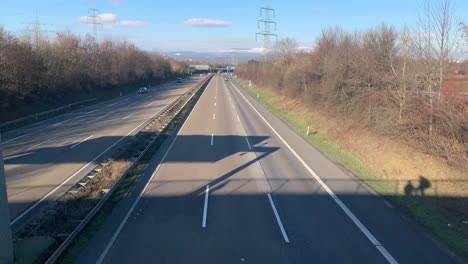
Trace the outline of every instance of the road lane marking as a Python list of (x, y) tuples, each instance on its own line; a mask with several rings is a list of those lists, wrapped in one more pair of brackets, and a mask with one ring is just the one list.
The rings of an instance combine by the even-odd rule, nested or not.
[(87, 114), (90, 114), (95, 112), (99, 109), (97, 109), (87, 112)]
[(211, 146), (215, 145), (214, 144), (214, 133), (212, 133), (211, 138)]
[(49, 139), (33, 146), (27, 149), (28, 150), (34, 149), (35, 148), (39, 146), (52, 140), (54, 138), (50, 138), (52, 139)]
[[(155, 170), (139, 195), (132, 205), (122, 221), (113, 235), (111, 239), (106, 246), (96, 263), (97, 264), (101, 264), (109, 251), (115, 242), (117, 238), (121, 231), (133, 212), (141, 198), (157, 173), (164, 162), (168, 154), (172, 148), (181, 132), (185, 126), (191, 115), (195, 111), (196, 103), (192, 110), (187, 117), (171, 143)], [(192, 95), (182, 108), (190, 101), (195, 94)]]
[(132, 113), (126, 116), (127, 117), (121, 118), (124, 120), (128, 118), (134, 114), (135, 113)]
[(120, 102), (114, 102), (116, 103), (109, 104), (108, 107), (114, 106), (115, 105), (119, 103)]
[(216, 107), (216, 101), (214, 104), (214, 107)]
[(206, 227), (207, 215), (208, 203), (209, 189), (209, 185), (206, 185), (205, 196), (204, 203), (203, 216), (202, 223), (202, 227), (204, 228)]
[(152, 102), (148, 104), (144, 107), (148, 107), (151, 106), (154, 102)]
[(17, 137), (3, 142), (2, 144), (5, 144), (10, 142), (24, 137), (30, 134), (25, 134), (21, 136), (19, 136)]
[(86, 138), (82, 140), (74, 145), (69, 148), (72, 149), (84, 142), (92, 137), (94, 135), (91, 135)]
[(318, 175), (299, 155), (276, 130), (272, 126), (263, 116), (238, 89), (235, 85), (231, 83), (235, 88), (234, 90), (238, 93), (266, 124), (291, 152), (295, 157), (330, 196), (332, 199), (352, 221), (368, 239), (385, 258), (389, 263), (396, 264), (398, 263), (393, 257), (374, 236), (350, 210), (339, 198), (329, 187)]
[(272, 198), (270, 194), (268, 193), (267, 195), (271, 206), (275, 216), (281, 232), (284, 240), (287, 244), (288, 243), (290, 242), (288, 237), (286, 233), (283, 225), (276, 208)]
[(72, 119), (72, 118), (65, 120), (52, 125), (52, 127), (56, 127)]
[(216, 118), (215, 112), (213, 115), (213, 120), (217, 119)]
[(249, 141), (247, 136), (245, 136), (245, 139), (250, 150), (252, 150), (252, 148)]
[(238, 116), (237, 114), (237, 118), (240, 123), (240, 121), (239, 114)]
[[(119, 143), (135, 131), (149, 120), (154, 118), (167, 108), (165, 107), (159, 111), (152, 116), (145, 120), (125, 135), (123, 136), (102, 152), (96, 156), (89, 162), (74, 173), (53, 189), (50, 191), (39, 200), (29, 207), (14, 219), (10, 223), (10, 225), (14, 225), (16, 223), (44, 201), (54, 193), (61, 188), (77, 175), (83, 171), (87, 167), (92, 164), (98, 159)], [(166, 105), (170, 105), (180, 98), (176, 97), (173, 101)], [(28, 134), (21, 136), (22, 138)]]

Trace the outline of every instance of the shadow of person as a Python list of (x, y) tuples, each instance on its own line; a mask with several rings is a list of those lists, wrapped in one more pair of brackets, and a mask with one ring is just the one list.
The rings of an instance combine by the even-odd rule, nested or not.
[(419, 176), (419, 184), (418, 188), (417, 188), (421, 196), (424, 196), (425, 194), (425, 190), (431, 187), (431, 183), (428, 179), (423, 176)]
[(405, 195), (409, 196), (413, 195), (414, 191), (415, 193), (415, 188), (411, 181), (412, 180), (408, 180), (408, 181), (405, 187), (404, 188)]

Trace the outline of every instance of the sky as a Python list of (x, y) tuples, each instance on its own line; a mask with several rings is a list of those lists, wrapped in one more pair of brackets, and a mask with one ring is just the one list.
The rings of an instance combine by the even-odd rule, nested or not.
[[(135, 44), (144, 50), (165, 52), (176, 51), (215, 52), (237, 49), (256, 51), (264, 44), (260, 39), (256, 41), (255, 34), (258, 30), (259, 8), (266, 5), (266, 1), (254, 0), (223, 1), (203, 0), (191, 1), (161, 0), (0, 0), (0, 26), (7, 30), (16, 34), (22, 34), (30, 22), (34, 21), (37, 15), (42, 24), (42, 29), (52, 31), (61, 31), (68, 30), (82, 35), (92, 32), (92, 28), (87, 24), (89, 8), (98, 8), (99, 21), (103, 24), (98, 26), (98, 38), (110, 37), (125, 40)], [(303, 47), (313, 47), (316, 38), (324, 28), (338, 26), (350, 31), (361, 31), (374, 27), (383, 22), (399, 28), (404, 25), (414, 25), (425, 0), (330, 0), (322, 1), (312, 0), (302, 1), (268, 0), (269, 5), (276, 10), (277, 33), (279, 39), (287, 37), (293, 38)], [(466, 21), (468, 10), (468, 0), (455, 0), (457, 16)], [(55, 33), (48, 33), (51, 37)]]

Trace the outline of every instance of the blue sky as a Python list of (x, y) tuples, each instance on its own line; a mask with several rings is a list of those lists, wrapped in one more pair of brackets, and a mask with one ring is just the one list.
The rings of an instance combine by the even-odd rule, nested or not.
[[(255, 42), (255, 34), (259, 17), (259, 7), (267, 2), (258, 0), (228, 1), (199, 0), (195, 1), (156, 0), (9, 0), (0, 0), (0, 24), (7, 30), (19, 35), (24, 30), (27, 24), (35, 19), (36, 11), (41, 22), (51, 24), (43, 27), (45, 29), (59, 31), (68, 30), (81, 34), (89, 33), (92, 29), (83, 22), (86, 18), (79, 18), (88, 15), (88, 8), (97, 8), (102, 16), (103, 26), (99, 27), (98, 33), (100, 37), (109, 36), (114, 38), (127, 40), (146, 50), (155, 51), (177, 51), (181, 50), (198, 51), (218, 51), (236, 48), (250, 49), (262, 46), (262, 42)], [(365, 30), (383, 22), (399, 27), (405, 24), (414, 25), (424, 0), (360, 0), (346, 1), (332, 0), (320, 1), (316, 0), (298, 1), (270, 0), (269, 4), (276, 9), (277, 33), (281, 37), (291, 37), (297, 40), (301, 46), (312, 46), (321, 29), (332, 26), (340, 26), (347, 30)], [(458, 15), (465, 19), (468, 12), (468, 0), (459, 0), (455, 2)], [(207, 19), (200, 21), (212, 26), (224, 22), (228, 24), (221, 27), (194, 27), (190, 25), (194, 18)]]

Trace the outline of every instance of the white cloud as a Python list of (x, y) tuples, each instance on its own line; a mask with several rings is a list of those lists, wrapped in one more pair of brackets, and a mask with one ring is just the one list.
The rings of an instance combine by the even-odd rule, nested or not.
[(229, 25), (229, 23), (225, 21), (221, 20), (217, 20), (202, 18), (192, 18), (185, 21), (184, 22), (185, 25), (193, 27), (228, 27)]
[(312, 53), (314, 50), (314, 48), (313, 47), (303, 46), (298, 46), (297, 49), (297, 51), (302, 52), (308, 53)]
[(131, 27), (143, 27), (147, 25), (147, 23), (143, 21), (135, 20), (122, 20), (119, 24), (120, 26)]
[[(105, 27), (143, 27), (147, 25), (147, 23), (143, 21), (135, 20), (120, 20), (117, 14), (109, 13), (98, 14), (97, 17), (96, 22), (101, 24)], [(88, 16), (79, 16), (79, 21), (83, 23), (88, 23), (92, 22), (92, 18)]]

